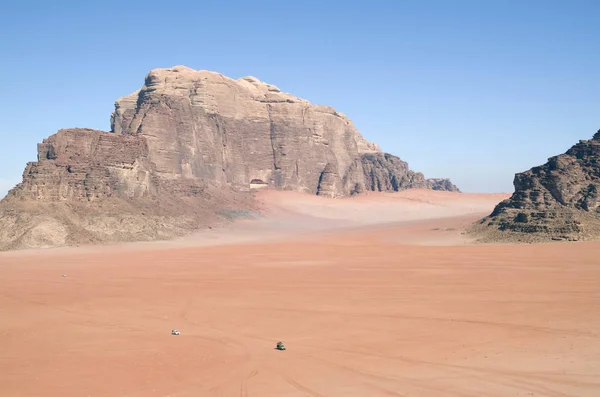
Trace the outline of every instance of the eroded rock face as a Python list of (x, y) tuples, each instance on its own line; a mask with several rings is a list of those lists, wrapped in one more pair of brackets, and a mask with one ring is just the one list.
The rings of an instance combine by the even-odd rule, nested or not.
[[(249, 76), (235, 80), (213, 72), (193, 70), (182, 66), (150, 71), (142, 88), (130, 95), (117, 100), (111, 120), (113, 133), (141, 136), (146, 140), (150, 158), (155, 165), (157, 174), (166, 177), (200, 178), (231, 185), (239, 189), (247, 189), (253, 180), (260, 180), (272, 188), (294, 190), (328, 196), (344, 196), (377, 186), (377, 190), (397, 190), (390, 181), (384, 181), (383, 170), (376, 181), (363, 169), (371, 164), (361, 156), (373, 154), (385, 156), (377, 145), (367, 142), (354, 127), (349, 118), (330, 107), (312, 104), (307, 101), (282, 92), (276, 87)], [(391, 178), (402, 179), (399, 188), (415, 187), (445, 189), (454, 187), (450, 184), (433, 182), (428, 184), (422, 175), (410, 171), (405, 163), (398, 159), (397, 163), (389, 160), (375, 167), (391, 166)]]
[(427, 188), (430, 189), (440, 191), (445, 191), (460, 192), (459, 188), (455, 185), (447, 178), (430, 178), (426, 180)]
[[(199, 178), (232, 185), (240, 189), (248, 188), (252, 180), (261, 180), (274, 188), (300, 190), (316, 194), (321, 175), (329, 163), (338, 175), (344, 176), (360, 150), (377, 149), (362, 139), (348, 118), (327, 107), (312, 105), (306, 101), (281, 92), (278, 88), (251, 77), (234, 80), (214, 72), (196, 71), (182, 66), (169, 69), (156, 69), (149, 73), (141, 90), (117, 101), (112, 120), (112, 130), (116, 133), (140, 136), (146, 140), (151, 158), (156, 167), (157, 174), (166, 177)], [(344, 195), (344, 187), (337, 183), (333, 194)], [(350, 180), (361, 178), (359, 173)]]
[(373, 191), (398, 191), (413, 188), (440, 190), (459, 192), (459, 189), (447, 179), (425, 179), (424, 174), (410, 170), (407, 163), (395, 156), (387, 153), (363, 153), (361, 157), (366, 189)]
[(487, 233), (493, 232), (493, 238), (518, 240), (545, 239), (581, 240), (600, 236), (600, 131), (590, 140), (582, 140), (563, 154), (549, 158), (547, 163), (516, 175), (514, 179), (515, 191), (511, 197), (497, 205), (491, 215), (485, 218), (475, 227), (476, 231)]
[(365, 140), (346, 116), (327, 106), (315, 105), (286, 93), (253, 77), (234, 80), (214, 72), (198, 71), (180, 66), (150, 71), (141, 89), (116, 101), (111, 120), (111, 132), (83, 129), (63, 129), (38, 144), (38, 160), (27, 165), (21, 183), (14, 188), (0, 204), (0, 249), (35, 247), (93, 242), (150, 240), (180, 235), (215, 222), (222, 211), (252, 211), (256, 205), (250, 192), (256, 189), (269, 188), (293, 190), (330, 197), (352, 195), (368, 190), (395, 191), (414, 187), (447, 190), (457, 190), (448, 180), (426, 180), (421, 173), (415, 173), (399, 158), (382, 152), (378, 146)]
[(131, 198), (155, 193), (155, 187), (152, 182), (151, 166), (148, 160), (148, 150), (144, 139), (138, 136), (121, 136), (110, 133), (88, 129), (62, 129), (38, 145), (38, 161), (29, 163), (24, 171), (22, 183), (9, 192), (9, 196), (51, 201), (72, 200), (94, 200), (118, 195)]
[(64, 129), (44, 140), (38, 147), (38, 161), (27, 164), (23, 176), (23, 181), (10, 191), (0, 203), (0, 250), (130, 241), (148, 241), (183, 236), (198, 228), (219, 224), (226, 220), (220, 214), (225, 210), (254, 211), (256, 204), (249, 193), (240, 192), (227, 186), (221, 186), (198, 178), (162, 177), (151, 160), (145, 138), (139, 135), (118, 134), (88, 129)]

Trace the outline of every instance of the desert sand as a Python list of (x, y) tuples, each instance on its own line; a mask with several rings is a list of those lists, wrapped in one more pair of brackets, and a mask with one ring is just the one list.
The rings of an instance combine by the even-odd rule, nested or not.
[[(259, 192), (266, 216), (169, 242), (10, 252), (0, 254), (0, 395), (4, 397), (41, 396), (172, 396), (442, 396), (600, 396), (600, 242), (515, 245), (474, 245), (460, 229), (487, 213), (507, 195), (482, 195), (414, 190), (394, 194), (373, 194), (338, 200), (285, 192)], [(286, 343), (287, 351), (274, 350), (277, 340)], [(172, 328), (182, 331), (178, 336), (171, 335)]]

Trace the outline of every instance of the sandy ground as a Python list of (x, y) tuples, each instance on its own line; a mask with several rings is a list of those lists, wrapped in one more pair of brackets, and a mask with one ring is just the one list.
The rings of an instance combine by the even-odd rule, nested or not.
[[(169, 243), (2, 253), (0, 257), (0, 396), (159, 396), (163, 397), (212, 396), (600, 396), (600, 243), (564, 243), (537, 245), (470, 245), (459, 230), (491, 209), (504, 195), (469, 195), (414, 191), (395, 195), (373, 195), (344, 200), (330, 200), (291, 194), (264, 192), (260, 195), (270, 210), (266, 220), (240, 222), (227, 230), (216, 230)], [(273, 349), (280, 339), (289, 349), (283, 352)], [(178, 337), (169, 333), (174, 327), (182, 332)]]

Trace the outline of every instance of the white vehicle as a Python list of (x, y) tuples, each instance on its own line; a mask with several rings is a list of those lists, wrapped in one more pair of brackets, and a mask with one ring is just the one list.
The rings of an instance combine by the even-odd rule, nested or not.
[(172, 335), (180, 335), (180, 331), (179, 331), (175, 329), (174, 329), (171, 331)]

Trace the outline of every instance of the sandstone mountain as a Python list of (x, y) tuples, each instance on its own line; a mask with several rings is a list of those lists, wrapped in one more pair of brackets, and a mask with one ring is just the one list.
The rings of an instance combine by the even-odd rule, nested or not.
[(0, 204), (0, 249), (64, 245), (91, 242), (149, 240), (173, 237), (219, 221), (230, 211), (249, 214), (259, 209), (252, 199), (252, 190), (264, 187), (299, 191), (331, 197), (347, 196), (365, 191), (396, 191), (412, 188), (459, 191), (448, 179), (425, 179), (423, 175), (410, 170), (407, 163), (382, 151), (378, 146), (365, 140), (346, 116), (327, 106), (315, 105), (286, 93), (253, 77), (234, 80), (217, 73), (178, 67), (151, 70), (141, 89), (116, 101), (111, 120), (111, 132), (82, 129), (63, 129), (38, 145), (38, 161), (27, 164), (22, 180)]
[[(367, 142), (355, 128), (349, 118), (330, 107), (311, 104), (307, 101), (282, 92), (276, 87), (249, 76), (235, 80), (214, 72), (197, 71), (181, 66), (168, 69), (155, 69), (149, 73), (142, 89), (117, 101), (111, 120), (111, 128), (114, 133), (140, 136), (145, 138), (157, 175), (172, 177), (199, 178), (232, 185), (239, 189), (247, 189), (252, 181), (275, 188), (297, 190), (320, 195), (341, 196), (366, 190), (397, 190), (415, 187), (433, 186), (456, 190), (455, 186), (442, 181), (427, 182), (422, 175), (409, 171), (407, 164), (382, 152), (377, 145)], [(390, 184), (377, 183), (379, 179), (390, 179)], [(397, 183), (391, 185), (391, 179), (396, 179)]]
[(547, 163), (516, 175), (514, 179), (515, 191), (511, 197), (497, 205), (493, 212), (473, 227), (472, 232), (480, 235), (482, 241), (524, 241), (561, 240), (583, 240), (600, 237), (600, 130), (589, 140), (582, 140), (563, 154), (550, 158)]

